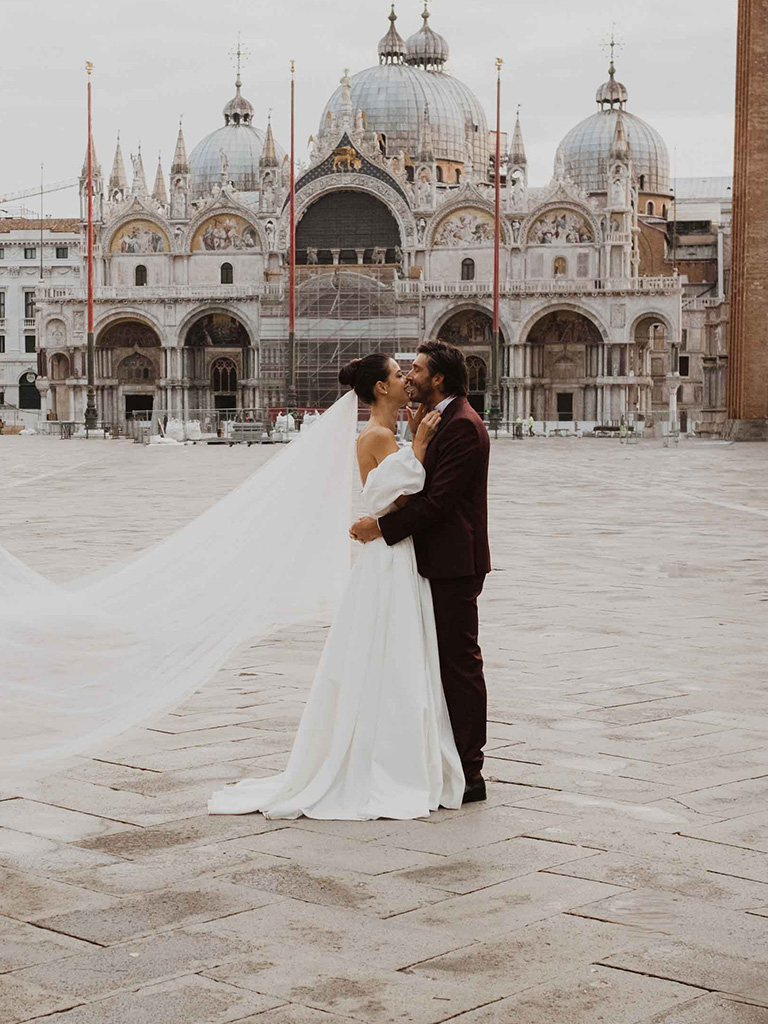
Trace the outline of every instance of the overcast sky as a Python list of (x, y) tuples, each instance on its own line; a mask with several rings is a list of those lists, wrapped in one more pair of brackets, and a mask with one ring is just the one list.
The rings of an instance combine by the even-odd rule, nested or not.
[[(243, 71), (243, 93), (255, 107), (257, 125), (264, 126), (271, 107), (277, 140), (288, 149), (288, 58), (297, 60), (298, 120), (297, 143), (300, 158), (344, 67), (356, 72), (377, 62), (376, 44), (387, 28), (388, 0), (0, 0), (3, 52), (0, 61), (0, 108), (1, 112), (0, 195), (37, 186), (43, 162), (46, 183), (78, 176), (85, 151), (85, 59), (94, 61), (94, 140), (105, 175), (109, 174), (118, 128), (129, 173), (129, 154), (140, 142), (151, 188), (159, 149), (167, 175), (181, 113), (189, 151), (201, 137), (222, 124), (221, 108), (234, 92), (234, 70), (228, 53), (240, 34), (251, 55)], [(614, 23), (623, 47), (617, 52), (617, 76), (629, 89), (628, 109), (651, 123), (665, 138), (677, 176), (731, 174), (735, 54), (736, 0), (547, 0), (431, 0), (431, 25), (451, 43), (451, 71), (478, 94), (492, 120), (495, 56), (504, 57), (502, 128), (512, 130), (516, 105), (520, 103), (532, 185), (549, 181), (557, 143), (572, 126), (595, 110), (594, 92), (607, 75), (608, 58), (602, 46)], [(421, 0), (398, 0), (398, 29), (405, 38), (420, 26)], [(46, 213), (77, 216), (76, 189), (46, 196)], [(22, 202), (36, 208), (38, 198)]]

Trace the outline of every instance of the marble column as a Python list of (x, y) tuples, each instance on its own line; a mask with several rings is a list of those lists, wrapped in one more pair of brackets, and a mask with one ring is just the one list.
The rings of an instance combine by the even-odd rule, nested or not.
[(768, 0), (739, 0), (737, 48), (735, 150), (733, 193), (733, 210), (731, 323), (727, 394), (729, 436), (738, 440), (768, 440), (768, 148), (764, 142), (768, 133)]

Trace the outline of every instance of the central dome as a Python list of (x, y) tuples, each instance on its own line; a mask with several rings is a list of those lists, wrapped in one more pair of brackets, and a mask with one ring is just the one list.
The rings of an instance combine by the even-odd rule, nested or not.
[[(424, 26), (405, 43), (395, 31), (393, 8), (390, 31), (379, 44), (380, 64), (359, 72), (350, 79), (351, 104), (364, 112), (368, 129), (385, 136), (387, 156), (395, 156), (401, 149), (414, 160), (420, 150), (425, 114), (429, 117), (434, 159), (462, 163), (470, 162), (484, 173), (488, 163), (488, 128), (485, 114), (479, 101), (469, 87), (443, 70), (442, 66), (448, 54), (448, 43), (428, 26), (428, 11), (423, 14)], [(323, 111), (320, 126), (321, 133), (329, 113), (339, 114), (344, 106), (341, 86), (334, 93)]]
[[(259, 187), (260, 163), (264, 149), (266, 132), (252, 126), (253, 107), (240, 93), (241, 84), (239, 74), (236, 83), (236, 95), (225, 106), (223, 112), (225, 124), (202, 139), (191, 152), (189, 159), (191, 178), (191, 198), (195, 200), (209, 194), (214, 186), (228, 180), (238, 191), (245, 192), (256, 191)], [(284, 155), (283, 150), (275, 144), (275, 150), (281, 162)]]

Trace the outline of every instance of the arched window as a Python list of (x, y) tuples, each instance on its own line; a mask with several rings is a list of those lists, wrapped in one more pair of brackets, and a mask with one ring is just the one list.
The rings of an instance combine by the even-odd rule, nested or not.
[(136, 265), (134, 274), (136, 286), (146, 286), (147, 282), (147, 269), (145, 265)]
[(33, 372), (25, 372), (19, 379), (18, 393), (19, 391), (18, 405), (20, 409), (35, 410), (41, 408), (41, 396), (36, 386), (37, 375)]
[(567, 262), (565, 257), (559, 256), (553, 260), (553, 277), (567, 277)]
[(662, 209), (662, 216), (666, 219), (668, 215), (668, 208), (666, 204), (663, 204)]
[(487, 369), (485, 361), (480, 356), (470, 355), (466, 359), (468, 376), (468, 392), (473, 393), (485, 392), (486, 387)]
[(233, 268), (231, 263), (226, 262), (221, 265), (220, 274), (221, 284), (233, 284)]
[(642, 191), (645, 189), (645, 175), (641, 174), (639, 177), (639, 190)]
[(648, 201), (647, 206), (647, 214), (653, 216), (655, 213), (655, 206), (652, 201)]
[(474, 260), (470, 258), (467, 258), (462, 261), (461, 268), (461, 281), (473, 281), (475, 278), (475, 264)]
[(415, 178), (415, 169), (413, 165), (406, 165), (406, 178), (408, 182), (414, 182)]
[(121, 383), (132, 383), (136, 384), (155, 381), (157, 377), (157, 367), (153, 360), (141, 353), (136, 352), (123, 359), (117, 367), (116, 376)]
[(442, 183), (444, 180), (443, 168), (439, 164), (436, 168), (436, 179), (438, 183)]
[(462, 173), (460, 168), (457, 168), (455, 172), (456, 183), (458, 184), (461, 183), (462, 177)]
[(231, 359), (225, 358), (219, 358), (212, 363), (211, 370), (211, 382), (213, 391), (220, 393), (232, 393), (236, 391), (237, 385), (237, 375), (235, 363)]

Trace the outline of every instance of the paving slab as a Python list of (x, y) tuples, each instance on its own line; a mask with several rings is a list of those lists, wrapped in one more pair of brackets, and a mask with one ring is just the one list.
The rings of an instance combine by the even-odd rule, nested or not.
[(39, 927), (9, 918), (0, 917), (0, 975), (21, 968), (51, 961), (86, 951), (93, 947), (88, 943), (63, 935), (58, 935)]
[(111, 820), (96, 814), (85, 813), (26, 799), (10, 799), (0, 803), (0, 826), (8, 827), (18, 831), (53, 839), (72, 841), (98, 835), (110, 834), (122, 831), (129, 827), (128, 823)]
[(480, 1003), (484, 999), (481, 990), (446, 980), (437, 981), (400, 971), (387, 971), (346, 959), (329, 957), (319, 953), (307, 959), (300, 958), (277, 965), (263, 962), (245, 962), (205, 972), (207, 976), (226, 981), (232, 984), (284, 997), (287, 1002), (300, 1004), (367, 1024), (392, 1024), (403, 1021), (413, 1024), (438, 1024)]
[(245, 1015), (260, 1014), (282, 1004), (281, 1000), (251, 992), (197, 975), (192, 975), (169, 982), (145, 987), (133, 992), (95, 1001), (63, 1013), (57, 1013), (45, 1018), (48, 1024), (161, 1024), (227, 1024), (234, 1021), (242, 1022)]
[(668, 938), (663, 941), (656, 941), (639, 948), (612, 955), (599, 962), (615, 968), (645, 976), (664, 978), (703, 989), (714, 990), (768, 1006), (768, 976), (765, 959), (750, 958), (749, 951), (743, 956), (727, 954), (720, 950)]
[(643, 1024), (768, 1024), (768, 1008), (741, 1003), (718, 995), (709, 995), (702, 996), (685, 1004), (647, 1019)]
[(689, 1000), (696, 990), (686, 986), (657, 979), (643, 979), (605, 968), (592, 966), (579, 973), (572, 973), (529, 989), (519, 995), (497, 1001), (468, 1013), (458, 1015), (455, 1019), (458, 1024), (541, 1024), (554, 1020), (561, 1024), (591, 1024), (603, 1021), (613, 1024), (642, 1024), (650, 1013), (672, 1009)]

